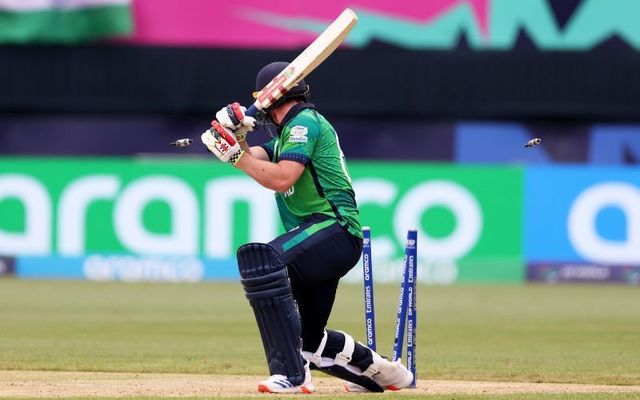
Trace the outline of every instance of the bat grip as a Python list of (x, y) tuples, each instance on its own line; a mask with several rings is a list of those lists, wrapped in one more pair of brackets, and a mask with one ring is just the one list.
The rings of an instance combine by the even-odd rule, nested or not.
[(245, 111), (245, 115), (255, 118), (259, 110), (254, 103)]

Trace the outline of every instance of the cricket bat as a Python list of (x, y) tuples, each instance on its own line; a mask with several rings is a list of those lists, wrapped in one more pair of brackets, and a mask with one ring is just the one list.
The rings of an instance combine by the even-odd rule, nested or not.
[(267, 85), (260, 91), (255, 102), (247, 109), (246, 114), (255, 118), (257, 112), (268, 107), (281, 97), (301, 80), (307, 76), (331, 54), (344, 40), (357, 21), (357, 16), (351, 9), (347, 8), (297, 57)]

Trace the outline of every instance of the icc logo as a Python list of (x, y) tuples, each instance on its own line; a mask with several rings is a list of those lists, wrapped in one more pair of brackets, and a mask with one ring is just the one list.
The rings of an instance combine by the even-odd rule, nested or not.
[(363, 240), (363, 245), (369, 245), (370, 239), (367, 238)]

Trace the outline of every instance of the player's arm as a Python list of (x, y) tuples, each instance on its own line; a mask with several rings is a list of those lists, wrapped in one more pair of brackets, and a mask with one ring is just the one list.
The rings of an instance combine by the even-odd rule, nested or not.
[[(236, 162), (235, 166), (243, 171), (263, 186), (269, 189), (279, 192), (285, 192), (294, 185), (304, 171), (305, 165), (295, 161), (283, 160), (277, 163), (273, 163), (264, 159), (260, 159), (246, 153)], [(266, 151), (260, 147), (266, 157)]]
[(235, 136), (229, 129), (222, 126), (215, 119), (212, 123), (212, 128), (204, 132), (201, 137), (202, 141), (210, 152), (222, 161), (227, 162), (242, 170), (263, 186), (279, 192), (286, 192), (298, 179), (305, 168), (304, 164), (295, 161), (285, 160), (275, 163), (268, 161), (268, 153), (264, 148), (256, 149), (257, 157), (252, 155), (253, 146), (245, 151)]
[(241, 148), (247, 153), (259, 160), (266, 161), (270, 160), (269, 156), (265, 149), (261, 146), (248, 146), (246, 141), (239, 142)]
[[(289, 129), (284, 131), (280, 137), (281, 148), (278, 163), (266, 162), (250, 157), (241, 157), (235, 165), (264, 186), (279, 192), (284, 192), (291, 188), (304, 172), (306, 163), (310, 160), (314, 148), (320, 133), (318, 125), (308, 121), (299, 121), (299, 123)], [(274, 150), (266, 143), (263, 148), (267, 155)]]

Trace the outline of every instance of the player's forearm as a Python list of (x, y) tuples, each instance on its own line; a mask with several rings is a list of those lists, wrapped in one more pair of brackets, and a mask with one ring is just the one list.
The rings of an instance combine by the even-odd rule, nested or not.
[(251, 152), (250, 147), (247, 142), (246, 140), (238, 140), (238, 144), (240, 145), (241, 149), (245, 151), (246, 152)]
[(238, 141), (239, 146), (240, 145), (241, 149), (250, 154), (254, 157), (258, 159), (268, 161), (269, 157), (265, 150), (260, 146), (249, 146), (247, 142), (248, 141)]
[(269, 189), (280, 192), (284, 192), (292, 186), (293, 182), (291, 182), (286, 171), (281, 165), (256, 158), (249, 153), (245, 153), (235, 165), (235, 166), (243, 171), (263, 186)]

